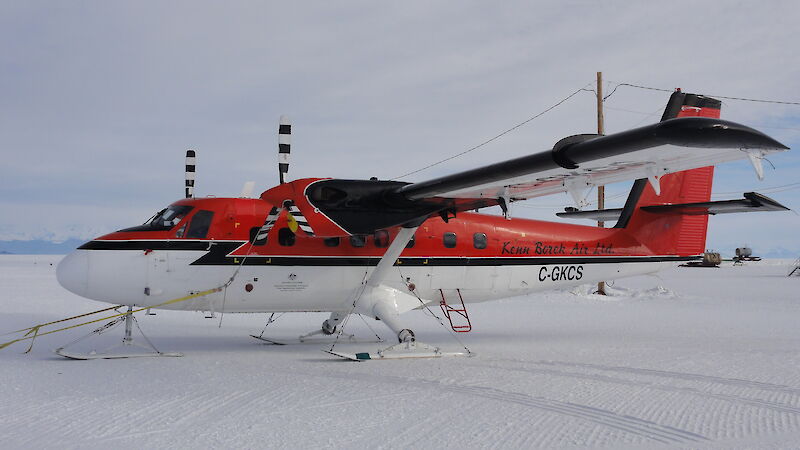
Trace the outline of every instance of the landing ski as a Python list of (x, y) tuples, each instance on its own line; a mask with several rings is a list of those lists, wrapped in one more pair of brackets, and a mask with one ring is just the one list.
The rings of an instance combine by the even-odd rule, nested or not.
[(70, 359), (77, 360), (111, 359), (139, 358), (142, 357), (182, 357), (184, 354), (177, 352), (159, 352), (137, 353), (118, 353), (114, 354), (110, 353), (98, 353), (94, 352), (86, 353), (74, 353), (65, 351), (62, 349), (58, 349), (54, 352), (60, 356)]
[(382, 350), (378, 350), (373, 352), (359, 352), (353, 353), (330, 350), (322, 350), (325, 352), (344, 359), (355, 361), (359, 361), (400, 359), (431, 358), (452, 357), (456, 356), (461, 357), (470, 357), (475, 355), (469, 352), (443, 352), (440, 348), (417, 342), (410, 343), (400, 343)]
[[(275, 338), (253, 335), (251, 334), (250, 336), (266, 344), (273, 345), (282, 345), (317, 344), (332, 344), (337, 342), (334, 336), (302, 338)], [(345, 335), (338, 339), (338, 343), (347, 344), (378, 343), (385, 342), (381, 339), (363, 339), (357, 338), (351, 335)]]

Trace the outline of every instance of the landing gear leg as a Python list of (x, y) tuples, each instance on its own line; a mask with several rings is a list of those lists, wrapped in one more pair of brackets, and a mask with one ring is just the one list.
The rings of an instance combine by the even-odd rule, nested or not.
[[(324, 320), (319, 328), (306, 334), (302, 335), (295, 339), (284, 339), (263, 337), (264, 331), (259, 335), (251, 335), (251, 337), (258, 339), (269, 344), (279, 345), (296, 344), (331, 343), (337, 341), (348, 342), (352, 343), (359, 342), (382, 342), (382, 339), (376, 335), (377, 340), (368, 340), (356, 339), (355, 335), (341, 332), (343, 323), (350, 313), (336, 312), (332, 312), (328, 319)], [(274, 322), (271, 315), (268, 320), (267, 325)], [(314, 338), (316, 336), (320, 337)]]
[[(321, 334), (326, 335), (332, 335), (337, 332), (339, 325), (350, 314), (338, 312), (332, 312), (329, 318), (324, 321), (323, 322), (320, 329), (298, 337), (301, 342), (313, 336)], [(347, 339), (353, 339), (355, 335), (343, 333), (342, 336)]]
[(400, 315), (394, 310), (393, 310), (391, 305), (387, 303), (379, 303), (373, 310), (377, 317), (388, 327), (395, 333), (398, 338), (399, 343), (412, 343), (416, 342), (415, 333), (410, 329), (403, 326), (400, 322)]
[(382, 309), (376, 306), (377, 317), (383, 321), (388, 327), (397, 334), (399, 343), (381, 350), (370, 352), (362, 352), (352, 353), (344, 351), (334, 351), (333, 347), (325, 352), (339, 357), (355, 361), (360, 361), (380, 359), (430, 358), (437, 358), (447, 356), (470, 356), (470, 352), (444, 352), (438, 347), (433, 346), (417, 341), (413, 331), (407, 328), (402, 328), (397, 319), (397, 315), (392, 315), (388, 309), (383, 309), (383, 316), (378, 312)]
[(415, 336), (412, 330), (408, 329), (402, 329), (398, 334), (398, 338), (400, 343), (411, 342), (415, 342), (416, 340)]
[(339, 324), (349, 315), (343, 313), (337, 312), (333, 312), (328, 319), (322, 322), (321, 330), (323, 334), (330, 335), (335, 333)]
[[(111, 359), (141, 357), (179, 357), (183, 354), (174, 352), (162, 352), (157, 349), (142, 331), (137, 321), (132, 312), (133, 306), (128, 306), (127, 312), (121, 316), (100, 327), (88, 334), (70, 343), (55, 350), (56, 354), (72, 359), (78, 359), (82, 360), (93, 359)], [(93, 351), (86, 353), (74, 353), (67, 350), (70, 346), (93, 336), (97, 336), (106, 332), (124, 322), (124, 335), (121, 343), (113, 346), (101, 352)], [(135, 342), (132, 335), (133, 325), (137, 327), (145, 344)], [(148, 351), (144, 353), (135, 352), (130, 349), (134, 347), (138, 347)], [(115, 350), (123, 350), (118, 352)]]

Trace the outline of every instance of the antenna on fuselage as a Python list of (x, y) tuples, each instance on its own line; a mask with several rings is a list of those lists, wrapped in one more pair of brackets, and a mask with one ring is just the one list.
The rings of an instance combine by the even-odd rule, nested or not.
[(280, 117), (278, 134), (278, 158), (279, 178), (280, 184), (285, 184), (284, 174), (288, 173), (291, 144), (291, 123), (288, 117), (282, 115)]
[(196, 154), (195, 151), (190, 149), (186, 151), (185, 172), (185, 198), (193, 198), (194, 196)]

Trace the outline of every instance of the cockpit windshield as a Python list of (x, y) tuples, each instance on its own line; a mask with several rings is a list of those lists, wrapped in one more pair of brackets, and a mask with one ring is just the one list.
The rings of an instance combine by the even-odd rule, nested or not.
[(192, 208), (191, 206), (181, 205), (176, 206), (174, 205), (162, 210), (151, 218), (145, 225), (149, 225), (153, 228), (166, 229), (170, 229), (181, 221)]
[(155, 214), (147, 221), (142, 225), (125, 229), (119, 231), (160, 231), (169, 230), (179, 223), (193, 208), (192, 206), (182, 205), (172, 205), (167, 208), (163, 209)]

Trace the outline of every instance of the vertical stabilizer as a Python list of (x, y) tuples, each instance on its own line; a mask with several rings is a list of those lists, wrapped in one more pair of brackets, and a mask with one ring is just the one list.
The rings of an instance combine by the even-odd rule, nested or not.
[[(660, 194), (656, 194), (652, 184), (645, 179), (637, 180), (632, 190), (619, 223), (628, 230), (643, 244), (655, 253), (660, 254), (688, 256), (704, 253), (709, 215), (654, 214), (643, 211), (639, 207), (646, 206), (685, 203), (706, 202), (710, 200), (711, 195), (714, 166), (708, 166), (661, 176), (657, 181), (660, 188)], [(686, 94), (677, 89), (670, 98), (662, 117), (662, 121), (678, 118), (696, 116), (714, 118), (720, 118), (721, 101), (713, 98), (694, 94)], [(625, 209), (629, 215), (625, 218)]]

